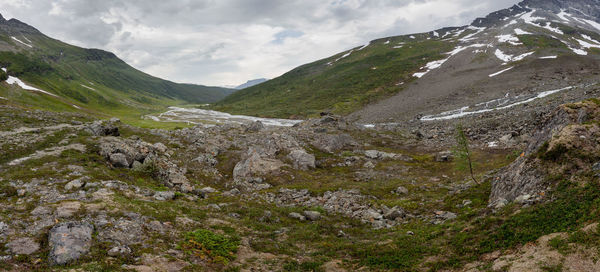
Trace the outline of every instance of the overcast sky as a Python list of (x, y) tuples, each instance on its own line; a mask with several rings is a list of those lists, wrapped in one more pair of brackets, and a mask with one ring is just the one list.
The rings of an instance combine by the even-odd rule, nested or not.
[(366, 43), (371, 40), (388, 36), (430, 31), (441, 27), (465, 25), (475, 18), (516, 4), (519, 0), (125, 0), (0, 0), (0, 12), (6, 18), (16, 18), (33, 26), (50, 36), (78, 46), (104, 49), (113, 52), (133, 66), (152, 75), (179, 82), (224, 86), (241, 84), (250, 79), (261, 78), (274, 78), (300, 65), (320, 59)]

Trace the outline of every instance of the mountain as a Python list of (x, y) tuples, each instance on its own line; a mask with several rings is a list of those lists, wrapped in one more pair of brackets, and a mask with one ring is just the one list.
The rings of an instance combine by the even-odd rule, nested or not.
[(492, 13), (485, 17), (476, 19), (468, 26), (444, 28), (430, 32), (379, 39), (328, 58), (304, 65), (266, 83), (243, 90), (216, 104), (216, 109), (237, 113), (275, 117), (312, 116), (324, 111), (350, 115), (353, 119), (365, 122), (383, 122), (412, 120), (427, 115), (434, 115), (467, 107), (476, 108), (476, 104), (503, 98), (507, 95), (514, 101), (520, 96), (533, 95), (535, 90), (550, 90), (554, 87), (559, 89), (593, 77), (598, 68), (598, 59), (600, 55), (600, 20), (599, 1), (591, 0), (526, 0), (510, 8)]
[[(130, 66), (112, 53), (97, 49), (87, 49), (73, 46), (47, 36), (33, 27), (15, 19), (6, 20), (0, 16), (0, 66), (6, 69), (12, 80), (19, 79), (30, 92), (23, 92), (17, 85), (0, 84), (0, 95), (11, 101), (43, 108), (50, 108), (60, 110), (73, 110), (82, 109), (98, 111), (118, 116), (135, 112), (148, 112), (170, 105), (186, 103), (210, 103), (215, 102), (236, 91), (229, 89), (188, 84), (179, 84), (148, 75)], [(42, 90), (53, 95), (45, 94), (34, 89)]]
[(247, 81), (247, 82), (236, 87), (233, 89), (240, 90), (254, 86), (265, 82), (269, 80), (268, 79), (262, 78), (258, 79), (256, 79)]

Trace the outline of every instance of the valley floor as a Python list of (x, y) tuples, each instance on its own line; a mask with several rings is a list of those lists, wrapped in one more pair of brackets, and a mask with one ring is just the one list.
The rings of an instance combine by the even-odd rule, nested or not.
[[(223, 125), (207, 128), (200, 126), (176, 130), (143, 129), (123, 124), (117, 120), (99, 121), (83, 114), (46, 112), (21, 108), (0, 100), (0, 270), (9, 271), (373, 271), (526, 271), (597, 271), (600, 235), (597, 227), (600, 190), (596, 178), (587, 186), (563, 186), (561, 192), (553, 194), (554, 202), (540, 204), (533, 198), (502, 206), (487, 207), (495, 176), (522, 154), (527, 126), (494, 144), (475, 128), (466, 132), (471, 135), (477, 183), (473, 182), (466, 171), (457, 169), (459, 162), (449, 151), (453, 144), (451, 136), (432, 126), (420, 131), (369, 129), (351, 124), (334, 115), (306, 121), (291, 127), (265, 127), (260, 123)], [(565, 214), (564, 218), (551, 218), (557, 214)]]

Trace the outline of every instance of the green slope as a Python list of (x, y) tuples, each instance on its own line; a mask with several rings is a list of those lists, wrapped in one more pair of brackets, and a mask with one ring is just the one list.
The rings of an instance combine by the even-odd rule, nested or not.
[[(433, 40), (430, 33), (414, 35), (414, 39), (409, 36), (399, 36), (372, 41), (369, 46), (362, 48), (358, 47), (329, 58), (317, 61), (297, 68), (277, 78), (262, 84), (242, 90), (217, 103), (213, 109), (239, 114), (247, 114), (271, 117), (303, 117), (315, 115), (326, 110), (341, 114), (350, 113), (373, 101), (395, 94), (403, 89), (403, 85), (415, 79), (412, 74), (416, 72), (429, 61), (444, 58), (442, 54), (453, 49), (456, 43), (449, 41), (443, 41), (439, 38)], [(344, 58), (349, 52), (353, 52)]]
[(151, 76), (133, 68), (112, 53), (96, 49), (86, 49), (70, 45), (46, 36), (30, 26), (15, 20), (6, 21), (0, 17), (0, 66), (7, 69), (9, 75), (14, 76), (36, 87), (57, 95), (57, 98), (34, 92), (26, 92), (15, 86), (0, 82), (0, 96), (7, 98), (13, 102), (34, 107), (57, 110), (84, 110), (101, 113), (110, 116), (137, 118), (143, 114), (164, 110), (166, 106), (186, 104), (213, 103), (222, 99), (236, 90), (188, 84), (179, 84)]

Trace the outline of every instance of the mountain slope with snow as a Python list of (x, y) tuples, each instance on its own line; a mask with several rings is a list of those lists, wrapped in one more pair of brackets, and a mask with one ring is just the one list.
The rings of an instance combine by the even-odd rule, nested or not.
[(329, 58), (299, 67), (286, 74), (267, 83), (244, 90), (229, 97), (218, 104), (218, 109), (239, 113), (281, 117), (314, 115), (322, 111), (331, 111), (342, 114), (349, 114), (354, 119), (363, 122), (394, 122), (418, 119), (424, 116), (433, 116), (509, 96), (512, 101), (524, 101), (543, 92), (574, 86), (593, 77), (599, 67), (600, 49), (600, 2), (593, 0), (559, 0), (549, 1), (527, 0), (507, 9), (495, 12), (483, 18), (477, 18), (468, 26), (442, 29), (431, 32), (380, 39)]
[(70, 45), (46, 36), (33, 27), (15, 19), (5, 20), (0, 14), (0, 65), (10, 76), (9, 80), (0, 84), (0, 95), (10, 101), (24, 105), (63, 110), (83, 109), (119, 115), (135, 112), (147, 112), (173, 105), (185, 103), (211, 103), (217, 101), (236, 90), (215, 87), (211, 87), (188, 84), (179, 84), (151, 76), (133, 68), (112, 53), (96, 49), (86, 49)]

